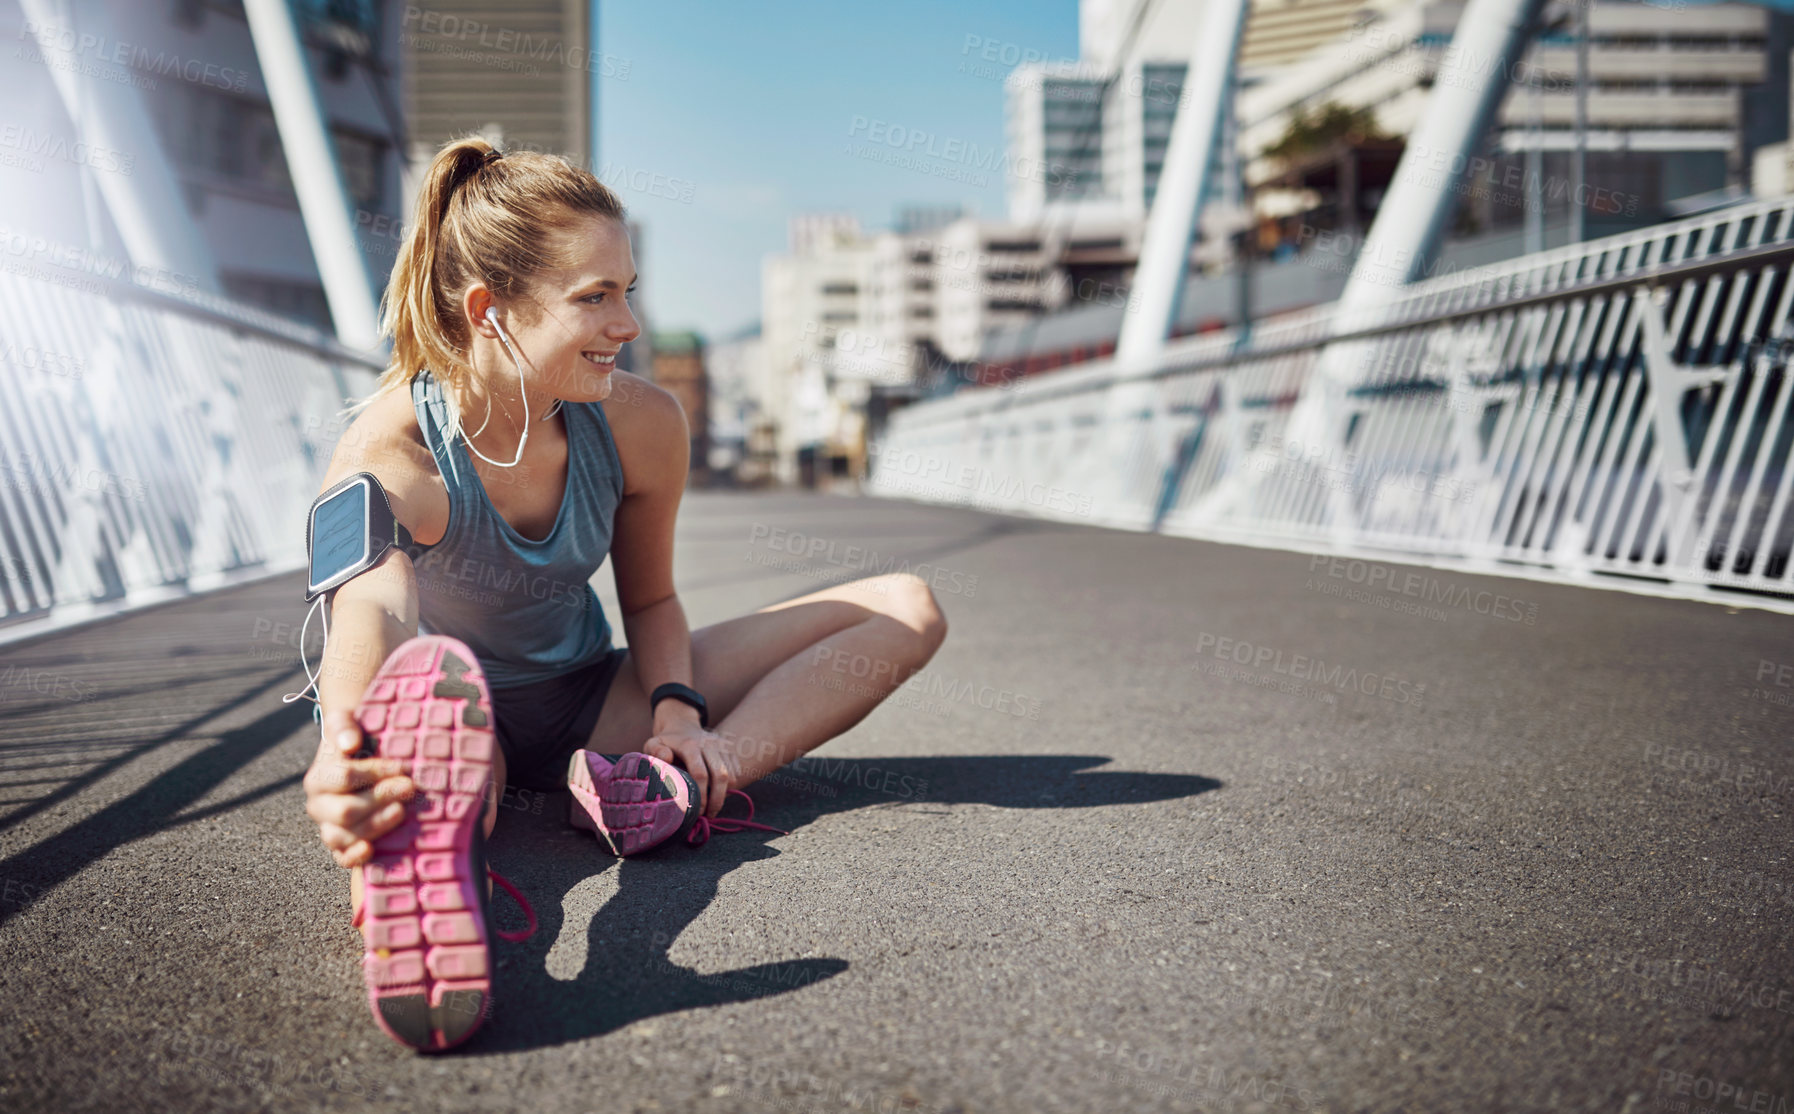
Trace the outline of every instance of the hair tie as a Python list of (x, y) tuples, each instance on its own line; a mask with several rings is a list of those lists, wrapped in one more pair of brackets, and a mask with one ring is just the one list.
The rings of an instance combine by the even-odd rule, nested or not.
[(487, 166), (503, 157), (503, 152), (495, 148), (488, 151), (484, 156), (481, 166)]

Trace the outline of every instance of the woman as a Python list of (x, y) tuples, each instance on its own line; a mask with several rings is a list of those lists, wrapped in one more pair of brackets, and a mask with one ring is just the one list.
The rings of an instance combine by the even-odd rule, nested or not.
[[(614, 366), (618, 352), (640, 332), (625, 298), (637, 278), (621, 204), (593, 175), (555, 156), (502, 153), (474, 137), (445, 145), (430, 165), (383, 304), (393, 361), (338, 446), (323, 488), (359, 471), (373, 473), (414, 542), (336, 589), (318, 690), (324, 739), (305, 781), (309, 812), (337, 863), (352, 869), (351, 902), (366, 939), (369, 998), (383, 1029), (414, 1048), (444, 1048), (467, 1038), (485, 1014), (489, 996), (483, 846), (496, 821), (496, 794), (508, 783), (535, 790), (571, 785), (570, 819), (618, 855), (645, 850), (684, 830), (694, 842), (706, 835), (732, 794), (853, 726), (934, 655), (947, 626), (928, 586), (907, 573), (847, 583), (691, 632), (672, 581), (673, 530), (688, 468), (689, 427), (671, 394)], [(609, 553), (629, 649), (612, 647), (610, 627), (588, 582)], [(829, 683), (839, 661), (870, 662), (855, 686)]]

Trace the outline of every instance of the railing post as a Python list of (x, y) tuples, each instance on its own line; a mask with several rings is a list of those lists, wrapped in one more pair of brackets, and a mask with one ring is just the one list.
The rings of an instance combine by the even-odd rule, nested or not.
[(1659, 309), (1668, 302), (1668, 289), (1641, 285), (1634, 290), (1634, 310), (1641, 324), (1640, 343), (1648, 390), (1652, 428), (1661, 458), (1659, 478), (1664, 505), (1666, 560), (1672, 570), (1686, 570), (1693, 556), (1688, 543), (1692, 540), (1691, 521), (1697, 501), (1693, 496), (1694, 473), (1680, 411), (1682, 400), (1689, 391), (1735, 377), (1738, 369), (1696, 370), (1675, 363)]

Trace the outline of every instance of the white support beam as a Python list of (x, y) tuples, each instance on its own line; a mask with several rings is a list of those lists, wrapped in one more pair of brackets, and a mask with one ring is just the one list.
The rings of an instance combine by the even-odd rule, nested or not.
[(1356, 312), (1392, 301), (1423, 268), (1438, 246), (1440, 236), (1459, 199), (1458, 185), (1478, 150), (1508, 88), (1508, 75), (1522, 55), (1544, 0), (1470, 0), (1457, 26), (1428, 99), (1421, 122), (1412, 134), (1339, 301), (1340, 329), (1357, 328)]
[(219, 287), (216, 263), (201, 232), (189, 214), (184, 193), (159, 140), (159, 133), (135, 85), (95, 72), (108, 65), (78, 52), (81, 34), (108, 32), (106, 24), (96, 20), (94, 27), (73, 26), (67, 21), (88, 10), (80, 4), (67, 9), (51, 0), (20, 0), (21, 10), (43, 56), (59, 96), (80, 139), (91, 148), (133, 152), (132, 174), (91, 174), (133, 265), (166, 270), (177, 284), (217, 295)]
[(330, 137), (318, 87), (307, 62), (301, 33), (289, 0), (244, 0), (244, 7), (305, 226), (339, 339), (350, 347), (370, 351), (378, 346), (378, 293), (354, 234), (354, 207)]
[[(1115, 355), (1123, 370), (1145, 363), (1162, 350), (1175, 325), (1193, 236), (1199, 215), (1212, 190), (1208, 173), (1226, 114), (1230, 112), (1238, 47), (1246, 20), (1248, 0), (1210, 0), (1199, 26), (1148, 222), (1133, 283), (1139, 301), (1124, 319)], [(1111, 95), (1129, 95), (1117, 86)]]
[[(1458, 187), (1487, 132), (1539, 16), (1544, 0), (1470, 0), (1453, 34), (1418, 126), (1413, 132), (1336, 307), (1331, 329), (1338, 334), (1375, 325), (1384, 307), (1403, 296), (1403, 288), (1421, 273), (1434, 252), (1459, 196)], [(1372, 342), (1349, 341), (1330, 345), (1319, 354), (1286, 426), (1286, 439), (1327, 458), (1346, 456), (1345, 432), (1356, 409), (1349, 391), (1371, 370), (1366, 366), (1377, 346)], [(1343, 544), (1355, 530), (1356, 510), (1347, 494), (1336, 490), (1328, 493), (1329, 523), (1335, 544)]]

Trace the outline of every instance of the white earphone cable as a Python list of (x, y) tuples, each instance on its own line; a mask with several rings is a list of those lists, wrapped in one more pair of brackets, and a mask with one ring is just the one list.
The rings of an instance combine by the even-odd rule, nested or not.
[[(312, 607), (308, 611), (300, 633), (299, 647), (301, 654), (301, 662), (309, 681), (307, 688), (295, 693), (284, 694), (282, 698), (283, 703), (290, 703), (297, 699), (309, 699), (321, 706), (321, 700), (316, 697), (308, 696), (307, 692), (322, 692), (317, 688), (323, 673), (323, 658), (321, 653), (320, 664), (317, 674), (313, 674), (305, 653), (305, 641), (312, 615), (324, 607), (326, 595), (319, 595), (314, 601)], [(328, 610), (321, 613), (320, 619), (324, 632), (324, 648), (327, 652), (328, 640)]]
[[(529, 406), (522, 362), (498, 319), (495, 308), (489, 307), (485, 315), (493, 325), (502, 343), (517, 369), (524, 408), (523, 430), (518, 450), (512, 462), (506, 463), (497, 462), (481, 453), (473, 443), (472, 438), (485, 429), (486, 422), (482, 424), (480, 431), (465, 436), (469, 449), (483, 460), (497, 467), (508, 468), (515, 467), (520, 463), (530, 432)], [(489, 422), (491, 407), (489, 398), (486, 421)]]

